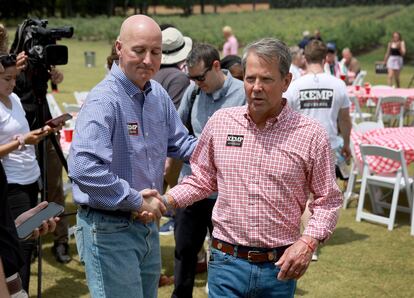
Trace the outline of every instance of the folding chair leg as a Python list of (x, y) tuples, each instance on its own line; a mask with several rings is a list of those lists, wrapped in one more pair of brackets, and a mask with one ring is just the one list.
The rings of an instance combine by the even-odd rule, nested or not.
[[(411, 196), (411, 235), (414, 236), (414, 196)], [(414, 184), (411, 190), (412, 195), (414, 192)]]
[(411, 215), (411, 235), (414, 236), (414, 203), (413, 205)]
[[(343, 209), (346, 209), (349, 202), (351, 198), (353, 191), (356, 178), (356, 176), (357, 176), (353, 170), (352, 169), (348, 180), (348, 182), (347, 187), (345, 192), (344, 195)], [(352, 165), (351, 170), (353, 167)]]
[[(361, 185), (360, 192), (359, 196), (357, 209), (356, 216), (356, 221), (360, 222), (362, 217), (363, 209), (365, 198), (367, 185), (367, 181), (366, 178), (363, 178)], [(366, 177), (366, 175), (363, 175), (363, 177)]]
[(401, 175), (400, 177), (398, 177), (394, 187), (392, 199), (391, 204), (390, 214), (389, 215), (388, 230), (393, 230), (396, 214), (398, 200), (400, 188), (401, 179)]

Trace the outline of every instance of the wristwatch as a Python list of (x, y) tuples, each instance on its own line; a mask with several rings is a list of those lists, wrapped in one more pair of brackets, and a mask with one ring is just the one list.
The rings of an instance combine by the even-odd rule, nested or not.
[(23, 135), (22, 134), (18, 134), (13, 137), (13, 140), (17, 140), (19, 143), (18, 150), (20, 150), (21, 151), (26, 149), (25, 144), (25, 140)]

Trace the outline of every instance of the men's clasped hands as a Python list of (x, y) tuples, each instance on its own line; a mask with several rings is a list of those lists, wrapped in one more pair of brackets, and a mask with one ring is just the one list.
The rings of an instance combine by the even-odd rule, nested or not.
[(141, 191), (141, 193), (143, 199), (141, 207), (139, 208), (137, 212), (133, 212), (135, 219), (140, 221), (146, 224), (151, 222), (155, 220), (159, 220), (162, 216), (167, 210), (162, 197), (157, 190), (153, 189), (145, 189)]

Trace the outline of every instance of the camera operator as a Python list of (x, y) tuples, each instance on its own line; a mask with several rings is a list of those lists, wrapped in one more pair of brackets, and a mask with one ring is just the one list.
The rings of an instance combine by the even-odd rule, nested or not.
[[(29, 63), (29, 56), (23, 51), (17, 54), (17, 67), (20, 72), (17, 78), (14, 92), (21, 98), (21, 102), (26, 113), (26, 117), (28, 121), (31, 130), (44, 126), (44, 122), (52, 118), (47, 103), (46, 98), (42, 99), (45, 106), (46, 106), (44, 118), (40, 124), (39, 111), (42, 108), (34, 91), (33, 77), (36, 72), (36, 64)], [(56, 203), (65, 207), (65, 197), (63, 187), (62, 171), (63, 167), (58, 154), (52, 142), (53, 137), (59, 145), (60, 136), (59, 133), (48, 136), (45, 142), (47, 161), (47, 166), (46, 170), (47, 174), (48, 201)], [(72, 260), (69, 254), (68, 237), (68, 223), (65, 216), (58, 224), (54, 234), (54, 244), (52, 248), (52, 252), (55, 256), (56, 260), (61, 263), (67, 263)], [(60, 84), (63, 80), (63, 74), (52, 65), (48, 72), (48, 79), (54, 84)], [(39, 165), (42, 166), (40, 149), (38, 155)], [(15, 51), (16, 41), (12, 45), (12, 51)]]

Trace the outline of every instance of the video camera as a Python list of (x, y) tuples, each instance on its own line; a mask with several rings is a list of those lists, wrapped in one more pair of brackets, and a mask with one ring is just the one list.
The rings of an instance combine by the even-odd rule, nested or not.
[(66, 46), (62, 45), (57, 45), (56, 41), (62, 38), (71, 38), (73, 34), (73, 27), (69, 26), (65, 26), (60, 28), (47, 28), (48, 21), (44, 19), (40, 20), (36, 19), (26, 19), (17, 29), (14, 41), (11, 48), (13, 53), (17, 54), (24, 50), (29, 58), (29, 63), (33, 63), (33, 66), (42, 65), (48, 67), (52, 65), (65, 65), (68, 61), (68, 50)]

